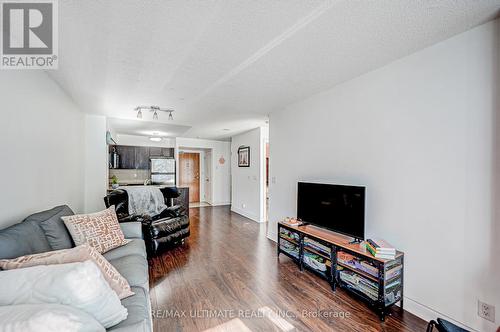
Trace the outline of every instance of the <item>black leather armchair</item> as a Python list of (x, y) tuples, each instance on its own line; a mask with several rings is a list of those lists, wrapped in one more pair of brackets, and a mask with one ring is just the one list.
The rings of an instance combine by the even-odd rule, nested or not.
[[(190, 235), (189, 225), (188, 202), (184, 202), (183, 198), (188, 196), (185, 192), (181, 196), (178, 189), (173, 187), (160, 188), (163, 194), (167, 208), (159, 214), (151, 216), (147, 215), (129, 215), (128, 210), (128, 193), (124, 190), (118, 189), (109, 193), (104, 199), (106, 207), (114, 205), (119, 222), (124, 222), (137, 221), (142, 222), (144, 238), (149, 256), (154, 256), (166, 250), (184, 242), (184, 239)], [(188, 190), (186, 187), (181, 190)]]

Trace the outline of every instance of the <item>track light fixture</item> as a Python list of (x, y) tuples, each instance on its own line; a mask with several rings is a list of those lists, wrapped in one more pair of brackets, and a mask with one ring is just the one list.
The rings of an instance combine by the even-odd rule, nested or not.
[(172, 113), (175, 111), (171, 109), (163, 109), (158, 106), (138, 106), (133, 110), (137, 112), (137, 118), (142, 119), (142, 110), (148, 110), (151, 112), (153, 112), (153, 116), (152, 116), (154, 120), (158, 120), (159, 118), (159, 112), (164, 112), (169, 113), (168, 118), (168, 120), (172, 121), (173, 117)]

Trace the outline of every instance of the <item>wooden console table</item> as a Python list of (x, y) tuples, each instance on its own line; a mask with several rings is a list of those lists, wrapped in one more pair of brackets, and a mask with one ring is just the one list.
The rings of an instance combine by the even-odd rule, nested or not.
[(375, 311), (383, 322), (390, 307), (398, 302), (403, 309), (403, 297), (404, 253), (398, 250), (394, 260), (388, 260), (376, 258), (367, 251), (364, 243), (349, 243), (349, 237), (313, 226), (293, 226), (281, 221), (278, 225), (278, 243), (277, 247), (278, 259), (280, 253), (289, 257), (298, 264), (301, 270), (305, 269), (328, 281), (334, 292), (339, 286), (366, 303)]

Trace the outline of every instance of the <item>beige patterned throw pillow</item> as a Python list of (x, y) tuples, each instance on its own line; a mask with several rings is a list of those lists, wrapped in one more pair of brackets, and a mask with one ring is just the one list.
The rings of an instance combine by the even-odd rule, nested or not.
[(82, 262), (88, 260), (92, 260), (99, 268), (104, 278), (120, 299), (125, 298), (134, 294), (131, 290), (130, 286), (126, 279), (96, 250), (86, 244), (69, 249), (65, 249), (30, 255), (23, 256), (13, 259), (4, 259), (0, 260), (0, 268), (7, 270), (43, 265), (48, 265)]
[(114, 248), (124, 245), (130, 241), (125, 240), (124, 235), (119, 225), (114, 206), (112, 206), (107, 209), (96, 213), (88, 214), (74, 215), (61, 217), (73, 239), (76, 246), (87, 243), (102, 254)]

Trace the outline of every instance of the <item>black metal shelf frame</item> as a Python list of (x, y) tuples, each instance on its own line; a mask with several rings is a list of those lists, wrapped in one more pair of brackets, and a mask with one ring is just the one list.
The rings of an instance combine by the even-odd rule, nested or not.
[[(291, 258), (299, 267), (301, 271), (307, 270), (328, 281), (334, 292), (338, 286), (351, 294), (367, 303), (369, 307), (376, 311), (382, 321), (384, 321), (390, 307), (399, 302), (402, 310), (404, 297), (403, 291), (404, 265), (404, 254), (394, 260), (384, 262), (361, 255), (347, 248), (333, 244), (321, 239), (317, 238), (312, 235), (303, 233), (295, 229), (290, 228), (285, 225), (278, 223), (278, 234), (277, 257), (281, 254)], [(361, 290), (355, 288), (340, 278), (337, 261), (337, 254), (340, 250), (368, 262), (378, 269), (378, 276), (372, 278), (368, 278), (361, 273), (357, 273), (357, 275), (373, 283), (376, 283), (378, 288), (378, 295), (376, 301), (370, 297)], [(331, 250), (330, 257), (331, 266), (324, 272), (318, 270), (304, 263), (304, 251), (307, 250), (304, 241), (306, 237), (328, 247)], [(395, 296), (395, 300), (386, 304), (386, 288), (388, 281), (393, 282), (400, 279), (400, 284), (395, 288), (396, 295), (399, 290), (399, 296)], [(299, 247), (299, 259), (280, 248), (282, 239)], [(299, 235), (299, 241), (296, 243), (280, 236), (280, 232), (281, 228)], [(399, 265), (402, 266), (400, 274), (389, 279), (385, 278), (387, 271)], [(355, 273), (356, 271), (345, 269), (341, 267), (341, 269)], [(318, 255), (326, 260), (326, 255)]]

